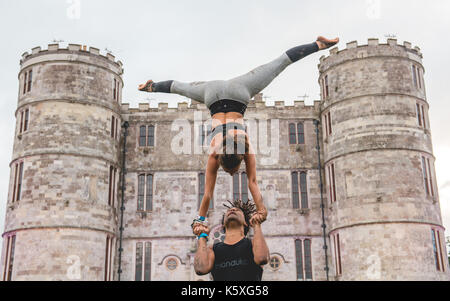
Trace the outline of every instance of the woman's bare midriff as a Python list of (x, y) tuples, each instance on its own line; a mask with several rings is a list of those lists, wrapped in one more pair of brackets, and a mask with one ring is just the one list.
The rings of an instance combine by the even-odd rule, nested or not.
[(233, 122), (237, 122), (243, 124), (243, 116), (241, 113), (235, 112), (229, 112), (227, 113), (217, 113), (212, 116), (212, 129), (213, 129), (217, 126), (226, 123)]

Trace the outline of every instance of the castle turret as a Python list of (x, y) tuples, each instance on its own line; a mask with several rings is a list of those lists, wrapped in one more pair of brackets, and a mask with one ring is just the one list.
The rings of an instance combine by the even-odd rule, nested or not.
[(426, 97), (423, 74), (422, 55), (418, 47), (412, 48), (409, 42), (399, 45), (395, 39), (388, 39), (387, 44), (379, 44), (378, 39), (369, 39), (368, 45), (358, 46), (356, 41), (348, 43), (345, 50), (331, 49), (329, 57), (322, 57), (319, 63), (321, 92), (323, 100), (321, 118), (323, 127), (326, 187), (328, 196), (328, 213), (329, 223), (327, 227), (330, 237), (332, 264), (337, 280), (450, 280), (445, 251), (444, 234), (437, 190), (428, 111), (429, 107)]
[(17, 123), (14, 144), (5, 228), (3, 235), (4, 241), (2, 252), (2, 279), (9, 280), (112, 280), (114, 276), (113, 260), (115, 251), (118, 203), (116, 194), (119, 177), (119, 144), (121, 124), (120, 108), (123, 70), (121, 62), (116, 62), (113, 54), (101, 55), (97, 48), (71, 44), (65, 49), (61, 49), (58, 44), (51, 44), (45, 51), (38, 47), (33, 49), (31, 54), (25, 52), (20, 62), (18, 107), (16, 113)]

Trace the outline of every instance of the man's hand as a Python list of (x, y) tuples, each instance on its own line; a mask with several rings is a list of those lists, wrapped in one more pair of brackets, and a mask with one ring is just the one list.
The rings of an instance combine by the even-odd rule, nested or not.
[(254, 227), (255, 224), (260, 224), (264, 222), (267, 218), (267, 213), (268, 215), (267, 209), (264, 207), (259, 210), (251, 217), (250, 222), (250, 226)]
[(209, 227), (201, 223), (197, 222), (195, 222), (192, 227), (193, 231), (193, 233), (195, 236), (199, 236), (201, 233), (205, 233), (209, 235), (210, 230)]

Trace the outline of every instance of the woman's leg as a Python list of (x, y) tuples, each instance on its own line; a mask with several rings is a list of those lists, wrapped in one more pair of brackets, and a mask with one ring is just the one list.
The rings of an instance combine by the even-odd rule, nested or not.
[(229, 81), (244, 87), (250, 95), (252, 97), (261, 91), (266, 87), (289, 65), (319, 50), (319, 46), (315, 41), (314, 43), (299, 46), (292, 48), (276, 59), (268, 63), (254, 69), (248, 73), (230, 80)]
[(207, 82), (198, 82), (186, 83), (173, 80), (168, 80), (170, 81), (156, 82), (152, 84), (152, 92), (169, 93), (173, 93), (181, 95), (198, 101), (204, 103), (205, 89)]

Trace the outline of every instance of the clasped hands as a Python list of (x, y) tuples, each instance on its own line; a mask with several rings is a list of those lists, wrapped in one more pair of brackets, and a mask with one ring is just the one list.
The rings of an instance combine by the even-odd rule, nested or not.
[[(253, 227), (262, 223), (267, 219), (267, 214), (268, 214), (267, 210), (264, 206), (254, 214), (252, 216), (250, 219), (250, 226)], [(194, 221), (192, 225), (193, 235), (198, 236), (203, 233), (205, 233), (209, 235), (210, 231), (209, 227), (204, 223), (198, 221)]]

